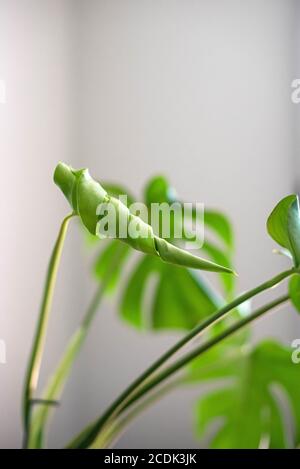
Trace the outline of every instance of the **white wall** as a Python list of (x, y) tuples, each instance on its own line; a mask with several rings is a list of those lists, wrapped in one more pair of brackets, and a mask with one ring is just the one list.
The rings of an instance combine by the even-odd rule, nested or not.
[[(234, 223), (238, 240), (236, 262), (240, 276), (239, 287), (244, 290), (272, 275), (287, 263), (271, 254), (273, 244), (266, 234), (265, 221), (270, 210), (280, 198), (293, 190), (293, 167), (295, 154), (293, 108), (290, 97), (294, 60), (293, 28), (295, 3), (286, 0), (248, 1), (227, 0), (149, 1), (101, 1), (79, 2), (80, 32), (78, 47), (82, 51), (78, 89), (83, 93), (78, 127), (80, 164), (89, 165), (98, 177), (121, 180), (138, 193), (149, 176), (156, 173), (167, 174), (185, 200), (203, 201), (210, 206), (220, 206), (230, 214)], [(121, 326), (109, 308), (105, 324), (99, 320), (86, 356), (85, 381), (89, 375), (89, 367), (101, 369), (101, 383), (95, 373), (87, 391), (80, 395), (90, 402), (90, 417), (98, 406), (108, 401), (140, 370), (171, 341), (164, 336), (154, 339), (137, 335)], [(191, 412), (191, 393), (180, 392), (147, 413), (120, 442), (120, 446), (189, 446), (194, 444), (190, 428)], [(286, 313), (260, 322), (255, 336), (276, 335), (287, 341), (294, 337), (293, 323)], [(99, 341), (102, 346), (93, 359), (92, 353)], [(110, 369), (104, 366), (109, 359)], [(291, 313), (295, 322), (297, 313)]]
[[(231, 215), (238, 239), (236, 262), (240, 275), (239, 288), (243, 290), (276, 273), (286, 262), (271, 255), (272, 244), (265, 232), (265, 217), (278, 199), (294, 189), (295, 142), (294, 111), (290, 101), (290, 85), (295, 73), (294, 36), (295, 2), (286, 0), (180, 0), (88, 0), (61, 1), (51, 0), (0, 0), (0, 78), (7, 79), (7, 104), (0, 106), (1, 130), (1, 156), (5, 162), (5, 176), (1, 185), (4, 225), (1, 260), (1, 283), (5, 288), (1, 301), (0, 334), (7, 342), (8, 364), (0, 367), (1, 418), (0, 446), (17, 446), (20, 440), (19, 424), (20, 396), (24, 368), (38, 308), (45, 267), (58, 224), (66, 206), (49, 178), (56, 161), (62, 158), (77, 166), (86, 165), (100, 178), (121, 181), (138, 193), (149, 176), (156, 173), (165, 173), (185, 200), (201, 201), (210, 206), (221, 207)], [(58, 446), (103, 409), (130, 380), (175, 339), (175, 335), (140, 335), (118, 321), (115, 303), (106, 301), (97, 319), (88, 344), (81, 355), (52, 428), (51, 445)], [(119, 442), (119, 447), (195, 447), (191, 426), (192, 403), (199, 391), (194, 389), (178, 392), (146, 413)], [(70, 332), (88, 299), (87, 273), (81, 266), (80, 242), (76, 228), (70, 235), (57, 292), (44, 376), (59, 354), (64, 339)], [(294, 337), (295, 312), (262, 320), (255, 336), (276, 335), (289, 342)], [(3, 203), (9, 188), (9, 204)], [(42, 212), (42, 224), (35, 214)]]
[[(2, 173), (1, 184), (1, 265), (1, 283), (0, 336), (6, 342), (7, 354), (7, 365), (0, 365), (0, 447), (19, 447), (21, 439), (20, 419), (21, 407), (21, 391), (26, 362), (38, 312), (47, 262), (56, 236), (60, 221), (66, 209), (64, 202), (54, 187), (51, 179), (54, 166), (59, 159), (71, 158), (71, 134), (72, 130), (71, 111), (72, 97), (70, 93), (73, 73), (70, 68), (71, 30), (70, 2), (59, 0), (44, 1), (36, 0), (0, 0), (0, 79), (6, 80), (6, 104), (0, 104), (0, 149)], [(66, 325), (62, 315), (70, 304), (72, 272), (62, 269), (59, 282), (64, 282), (64, 289), (57, 290), (55, 316), (61, 320), (59, 326), (53, 321), (52, 332), (55, 331), (55, 347), (51, 339), (51, 363), (57, 358), (57, 350), (66, 334)], [(63, 261), (70, 260), (69, 243)]]

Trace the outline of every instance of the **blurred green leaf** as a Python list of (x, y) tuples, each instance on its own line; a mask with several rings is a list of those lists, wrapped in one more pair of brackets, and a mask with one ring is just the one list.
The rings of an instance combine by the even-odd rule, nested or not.
[(215, 234), (222, 239), (228, 248), (232, 249), (234, 244), (234, 239), (232, 226), (230, 221), (228, 217), (224, 214), (220, 212), (215, 210), (211, 210), (207, 209), (204, 214), (204, 221), (205, 225), (214, 230)]
[[(291, 360), (291, 350), (273, 341), (264, 341), (253, 349), (244, 349), (238, 358), (235, 354), (230, 360), (230, 350), (228, 355), (223, 347), (213, 351), (214, 356), (208, 357), (203, 355), (203, 360), (198, 360), (191, 375), (190, 379), (200, 380), (218, 379), (223, 377), (230, 378), (229, 382), (200, 399), (197, 406), (197, 429), (199, 437), (203, 437), (211, 425), (217, 420), (222, 423), (212, 438), (211, 447), (216, 448), (259, 448), (262, 443), (271, 448), (285, 448), (287, 444), (285, 437), (285, 426), (281, 407), (274, 395), (272, 388), (275, 384), (282, 389), (290, 404), (295, 423), (294, 443), (299, 442), (300, 432), (300, 402), (299, 398), (300, 376), (299, 369)], [(206, 365), (212, 364), (214, 360), (219, 361), (214, 370)]]
[[(121, 243), (115, 240), (111, 240), (100, 252), (98, 256), (94, 265), (94, 272), (95, 276), (98, 280), (103, 281), (106, 277), (109, 278), (107, 285), (107, 290), (112, 291), (116, 288), (119, 281), (121, 277), (123, 267), (129, 256), (131, 252), (130, 246), (124, 243)], [(113, 264), (113, 271), (111, 271), (111, 267)], [(118, 260), (116, 263), (116, 255)]]
[(159, 264), (156, 258), (148, 256), (144, 256), (140, 262), (138, 263), (130, 277), (128, 282), (125, 288), (120, 307), (121, 315), (124, 319), (139, 329), (144, 327), (144, 307), (143, 300), (150, 275), (159, 271)]
[[(205, 241), (201, 249), (208, 254), (209, 258), (213, 260), (214, 262), (219, 263), (229, 268), (233, 268), (231, 257), (228, 253), (223, 251), (218, 247), (211, 242)], [(236, 277), (232, 276), (227, 276), (222, 273), (219, 273), (219, 276), (223, 285), (226, 296), (230, 298), (233, 295), (236, 282)]]
[(157, 285), (151, 312), (152, 322), (153, 329), (190, 329), (196, 326), (201, 320), (215, 312), (220, 306), (222, 301), (204, 281), (191, 270), (178, 268), (173, 269), (172, 266), (168, 266), (162, 269), (159, 281)]
[[(228, 217), (223, 213), (219, 211), (205, 208), (204, 213), (204, 224), (205, 228), (210, 228), (220, 240), (222, 240), (225, 245), (227, 249), (231, 250), (234, 245), (234, 237), (233, 232), (232, 225)], [(196, 212), (194, 206), (190, 214), (191, 218), (195, 220)]]
[(292, 255), (295, 267), (299, 267), (300, 263), (300, 216), (298, 195), (292, 194), (281, 200), (276, 206), (268, 218), (267, 223), (267, 230), (271, 237), (281, 246), (289, 251)]
[(157, 176), (150, 179), (146, 185), (144, 191), (144, 198), (145, 202), (149, 207), (153, 203), (162, 203), (166, 202), (170, 204), (176, 201), (176, 193), (174, 189), (169, 184), (166, 178), (162, 176)]
[(292, 303), (298, 312), (300, 313), (300, 275), (298, 274), (294, 274), (291, 278), (289, 282), (289, 295)]
[[(204, 280), (188, 269), (179, 268), (157, 262), (157, 260), (148, 256), (144, 258), (138, 263), (125, 286), (121, 302), (121, 316), (135, 326), (141, 328), (151, 324), (153, 328), (158, 329), (166, 328), (171, 329), (188, 329), (193, 327), (203, 318), (213, 313), (219, 307), (222, 300), (215, 293)], [(148, 287), (150, 280), (153, 276), (156, 280), (152, 294), (154, 299), (149, 306), (150, 311), (148, 321), (147, 318), (146, 310), (147, 296), (149, 293)]]
[(190, 383), (201, 381), (214, 380), (220, 380), (226, 378), (231, 377), (235, 374), (241, 359), (241, 351), (236, 340), (236, 335), (231, 338), (224, 340), (224, 342), (215, 346), (205, 353), (191, 362), (188, 367), (186, 381)]
[[(148, 314), (146, 310), (150, 309), (148, 324), (152, 325), (153, 329), (189, 329), (193, 327), (203, 318), (213, 313), (223, 301), (209, 285), (198, 275), (188, 269), (178, 268), (164, 264), (143, 273), (143, 264), (136, 267), (125, 288), (121, 304), (121, 315), (137, 327), (142, 327)], [(233, 235), (231, 225), (227, 217), (216, 211), (206, 210), (205, 219), (208, 225), (224, 244), (223, 248), (213, 242), (205, 240), (204, 244), (198, 252), (204, 251), (212, 261), (232, 269), (231, 251), (233, 246)], [(166, 178), (160, 176), (150, 179), (144, 190), (144, 198), (147, 206), (151, 209), (151, 203), (166, 203), (170, 205), (176, 202), (182, 205), (177, 199), (175, 190), (171, 187)], [(233, 295), (235, 284), (235, 277), (220, 273), (219, 275), (228, 299)], [(148, 293), (148, 277), (153, 277), (154, 272), (156, 276), (155, 288), (153, 294), (154, 300), (147, 309), (145, 299)], [(179, 239), (172, 239), (176, 220), (171, 211), (170, 218), (170, 240), (177, 243)], [(157, 229), (161, 236), (161, 225)], [(148, 266), (148, 260), (144, 263)]]
[[(189, 329), (198, 323), (201, 318), (213, 313), (223, 301), (210, 286), (195, 273), (183, 267), (173, 269), (169, 264), (150, 259), (146, 255), (146, 259), (138, 262), (125, 286), (120, 306), (121, 316), (137, 328), (149, 326), (160, 329)], [(208, 224), (224, 244), (220, 246), (211, 241), (205, 241), (202, 249), (214, 263), (223, 265), (232, 270), (231, 249), (233, 242), (233, 235), (229, 220), (219, 212), (206, 210)], [(182, 204), (177, 199), (175, 191), (164, 176), (157, 176), (150, 179), (144, 190), (144, 200), (150, 210), (149, 222), (151, 218), (151, 203), (166, 203), (170, 205), (175, 202)], [(111, 243), (100, 252), (93, 270), (99, 280), (103, 279), (109, 267), (111, 257), (118, 244), (114, 241), (107, 241)], [(119, 264), (109, 286), (112, 291), (119, 281), (128, 256), (128, 250), (122, 246)], [(219, 272), (220, 277), (227, 299), (232, 296), (235, 285), (235, 278)], [(128, 193), (127, 188), (111, 183), (104, 183), (103, 187), (110, 195), (117, 196)], [(152, 277), (156, 277), (152, 303), (146, 300), (151, 293), (150, 288)], [(175, 220), (171, 211), (170, 218), (170, 241), (172, 241)], [(134, 203), (134, 198), (131, 194), (127, 203)], [(150, 308), (149, 318), (147, 312)]]

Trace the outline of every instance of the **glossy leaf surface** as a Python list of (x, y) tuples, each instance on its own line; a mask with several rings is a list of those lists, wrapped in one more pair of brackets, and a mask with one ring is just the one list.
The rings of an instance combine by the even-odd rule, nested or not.
[(292, 194), (281, 200), (276, 206), (270, 215), (267, 221), (267, 228), (270, 235), (279, 245), (286, 249), (291, 253), (295, 267), (300, 267), (300, 213), (298, 195)]

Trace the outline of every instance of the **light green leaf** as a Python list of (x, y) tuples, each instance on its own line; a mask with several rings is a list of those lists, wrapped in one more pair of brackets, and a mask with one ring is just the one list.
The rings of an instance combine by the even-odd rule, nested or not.
[(213, 347), (210, 351), (199, 358), (194, 360), (189, 366), (189, 370), (187, 378), (187, 382), (194, 382), (210, 380), (219, 380), (230, 377), (236, 372), (237, 365), (240, 361), (240, 352), (237, 347), (232, 347), (232, 343), (230, 346), (226, 346), (222, 345)]
[[(213, 243), (209, 241), (205, 241), (201, 249), (208, 255), (211, 260), (219, 264), (224, 265), (229, 268), (233, 269), (231, 258), (229, 254), (223, 251), (217, 246)], [(219, 275), (224, 288), (225, 293), (229, 298), (233, 295), (235, 287), (236, 281), (236, 276), (230, 276), (220, 273)]]
[(289, 295), (292, 302), (292, 303), (298, 312), (300, 313), (300, 275), (298, 274), (294, 274), (291, 278), (289, 282)]
[(145, 326), (144, 315), (144, 303), (143, 301), (145, 293), (150, 277), (155, 273), (159, 272), (160, 266), (158, 259), (146, 255), (137, 265), (130, 277), (122, 298), (120, 307), (121, 315), (124, 319), (133, 325), (138, 328), (142, 328)]
[[(193, 255), (190, 253), (172, 245), (165, 240), (159, 237), (154, 235), (152, 227), (146, 223), (140, 218), (132, 214), (127, 207), (119, 200), (109, 195), (96, 180), (92, 179), (87, 169), (83, 169), (77, 171), (63, 163), (59, 163), (54, 174), (54, 181), (61, 189), (70, 203), (75, 213), (79, 215), (84, 225), (92, 234), (96, 234), (100, 236), (106, 236), (106, 232), (99, 230), (99, 222), (104, 215), (99, 215), (99, 206), (110, 206), (116, 216), (116, 228), (119, 228), (119, 220), (125, 221), (125, 233), (120, 234), (118, 229), (115, 230), (115, 237), (128, 244), (135, 249), (145, 253), (160, 257), (163, 261), (197, 269), (218, 272), (222, 272), (233, 273), (231, 269)], [(134, 234), (132, 234), (130, 228), (132, 225), (136, 228)]]
[(162, 203), (166, 202), (170, 204), (176, 201), (176, 193), (173, 187), (171, 187), (165, 177), (161, 176), (157, 176), (152, 178), (147, 184), (144, 191), (144, 198), (145, 202), (149, 208), (152, 203)]
[[(102, 281), (106, 278), (108, 278), (107, 289), (108, 291), (112, 291), (116, 288), (121, 276), (123, 267), (128, 258), (130, 254), (130, 248), (127, 244), (112, 240), (101, 250), (98, 256), (94, 265), (94, 272), (96, 279)], [(113, 264), (113, 271), (111, 271), (111, 267)], [(115, 260), (116, 256), (117, 256), (118, 261)]]
[(270, 215), (267, 221), (267, 230), (271, 237), (281, 246), (289, 251), (293, 258), (295, 267), (300, 267), (300, 213), (298, 195), (292, 194), (281, 200), (276, 206)]
[(227, 246), (227, 247), (231, 249), (233, 248), (234, 240), (232, 225), (228, 217), (224, 214), (220, 212), (215, 210), (205, 209), (204, 217), (204, 221), (205, 225), (214, 230), (217, 236), (221, 238)]
[(197, 325), (201, 320), (215, 312), (223, 302), (206, 283), (197, 274), (190, 270), (171, 266), (164, 266), (161, 273), (154, 297), (151, 314), (152, 320), (152, 325), (154, 329), (191, 329)]
[[(228, 217), (224, 214), (216, 210), (208, 209), (205, 208), (204, 215), (204, 222), (205, 228), (210, 228), (225, 245), (230, 251), (233, 248), (234, 240), (232, 225)], [(195, 208), (193, 208), (190, 214), (191, 218), (195, 220), (196, 212)]]
[[(223, 376), (231, 379), (226, 384), (206, 396), (200, 398), (197, 407), (197, 429), (199, 437), (203, 437), (215, 420), (221, 421), (221, 425), (215, 434), (211, 442), (211, 448), (258, 448), (263, 442), (271, 448), (284, 448), (288, 445), (285, 436), (286, 430), (281, 408), (272, 390), (275, 385), (282, 389), (289, 402), (295, 422), (294, 444), (299, 443), (300, 429), (300, 402), (299, 397), (300, 377), (299, 370), (296, 365), (291, 362), (291, 350), (273, 341), (264, 341), (253, 349), (245, 349), (239, 360), (236, 356), (228, 360), (228, 355), (222, 363), (222, 349), (219, 356), (220, 364), (214, 372), (209, 371), (209, 367), (205, 369), (205, 360), (209, 361), (208, 357), (203, 361), (197, 360), (198, 371), (193, 369), (194, 376), (200, 380), (206, 379), (218, 379)], [(204, 372), (202, 369), (204, 362)]]

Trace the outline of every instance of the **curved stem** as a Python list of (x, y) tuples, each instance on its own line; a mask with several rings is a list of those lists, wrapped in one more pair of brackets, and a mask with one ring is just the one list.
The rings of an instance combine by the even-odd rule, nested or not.
[(42, 357), (45, 341), (49, 315), (51, 309), (52, 303), (58, 268), (69, 222), (74, 215), (73, 213), (66, 217), (63, 221), (49, 262), (43, 296), (37, 327), (27, 370), (23, 398), (23, 407), (24, 441), (25, 447), (27, 444), (27, 438), (30, 421), (31, 407), (31, 400), (37, 386)]
[[(256, 320), (264, 314), (285, 303), (289, 300), (289, 295), (284, 295), (258, 309), (251, 314), (249, 316), (238, 321), (219, 335), (210, 339), (184, 356), (162, 372), (137, 392), (131, 399), (127, 401), (126, 405), (122, 408), (122, 412), (129, 408), (129, 417), (122, 417), (118, 424), (118, 418), (110, 424), (106, 430), (105, 426), (106, 438), (102, 439), (106, 448), (112, 441), (116, 439), (118, 433), (123, 430), (131, 421), (134, 418), (142, 411), (144, 407), (142, 398), (146, 397), (147, 401), (149, 398), (149, 393), (163, 383), (166, 385), (165, 381), (194, 359), (198, 357), (222, 341), (250, 323)], [(132, 411), (131, 406), (136, 403), (137, 404)], [(151, 399), (151, 393), (150, 396), (150, 403), (155, 401)], [(96, 441), (93, 446), (96, 446), (97, 440)], [(102, 436), (102, 430), (99, 436)], [(101, 438), (99, 440), (101, 443)]]
[[(62, 356), (47, 385), (43, 395), (43, 401), (57, 401), (62, 393), (64, 386), (71, 371), (72, 366), (80, 351), (87, 337), (88, 333), (99, 307), (115, 269), (120, 259), (119, 250), (116, 249), (112, 262), (102, 282), (97, 289), (85, 314), (81, 323), (70, 339)], [(30, 448), (42, 447), (44, 428), (49, 414), (53, 407), (44, 405), (37, 410), (34, 415), (31, 422), (31, 426), (29, 433), (28, 443)]]
[(194, 359), (237, 331), (258, 318), (267, 312), (281, 305), (289, 300), (289, 295), (284, 295), (258, 309), (248, 316), (237, 322), (231, 326), (219, 335), (210, 339), (182, 357), (163, 371), (136, 393), (133, 398), (129, 400), (122, 410), (125, 410), (144, 395), (164, 381), (182, 368)]
[(133, 406), (123, 416), (123, 413), (109, 425), (105, 427), (105, 431), (101, 431), (101, 432), (91, 447), (91, 449), (104, 449), (113, 447), (114, 444), (120, 437), (132, 422), (149, 408), (162, 398), (176, 389), (185, 382), (181, 377), (173, 380), (169, 380), (152, 393), (147, 394), (146, 398), (139, 401)]
[(135, 394), (141, 386), (145, 384), (163, 365), (179, 351), (188, 344), (210, 326), (217, 322), (229, 312), (244, 302), (260, 293), (273, 287), (294, 273), (296, 269), (292, 268), (279, 274), (267, 281), (241, 295), (231, 302), (220, 309), (213, 315), (209, 317), (193, 329), (172, 347), (156, 361), (129, 386), (111, 405), (101, 417), (85, 430), (74, 440), (74, 444), (81, 446), (81, 440), (85, 443), (91, 444), (99, 432), (106, 423), (119, 414)]
[[(70, 372), (73, 364), (80, 351), (85, 340), (91, 323), (98, 309), (104, 294), (105, 290), (104, 284), (101, 284), (97, 290), (93, 298), (85, 316), (81, 324), (72, 336), (68, 343), (63, 355), (50, 379), (43, 397), (42, 401), (55, 402), (59, 399), (65, 383)], [(53, 406), (43, 405), (37, 410), (32, 419), (30, 427), (28, 430), (28, 448), (38, 448), (42, 447), (43, 435), (43, 427)]]

